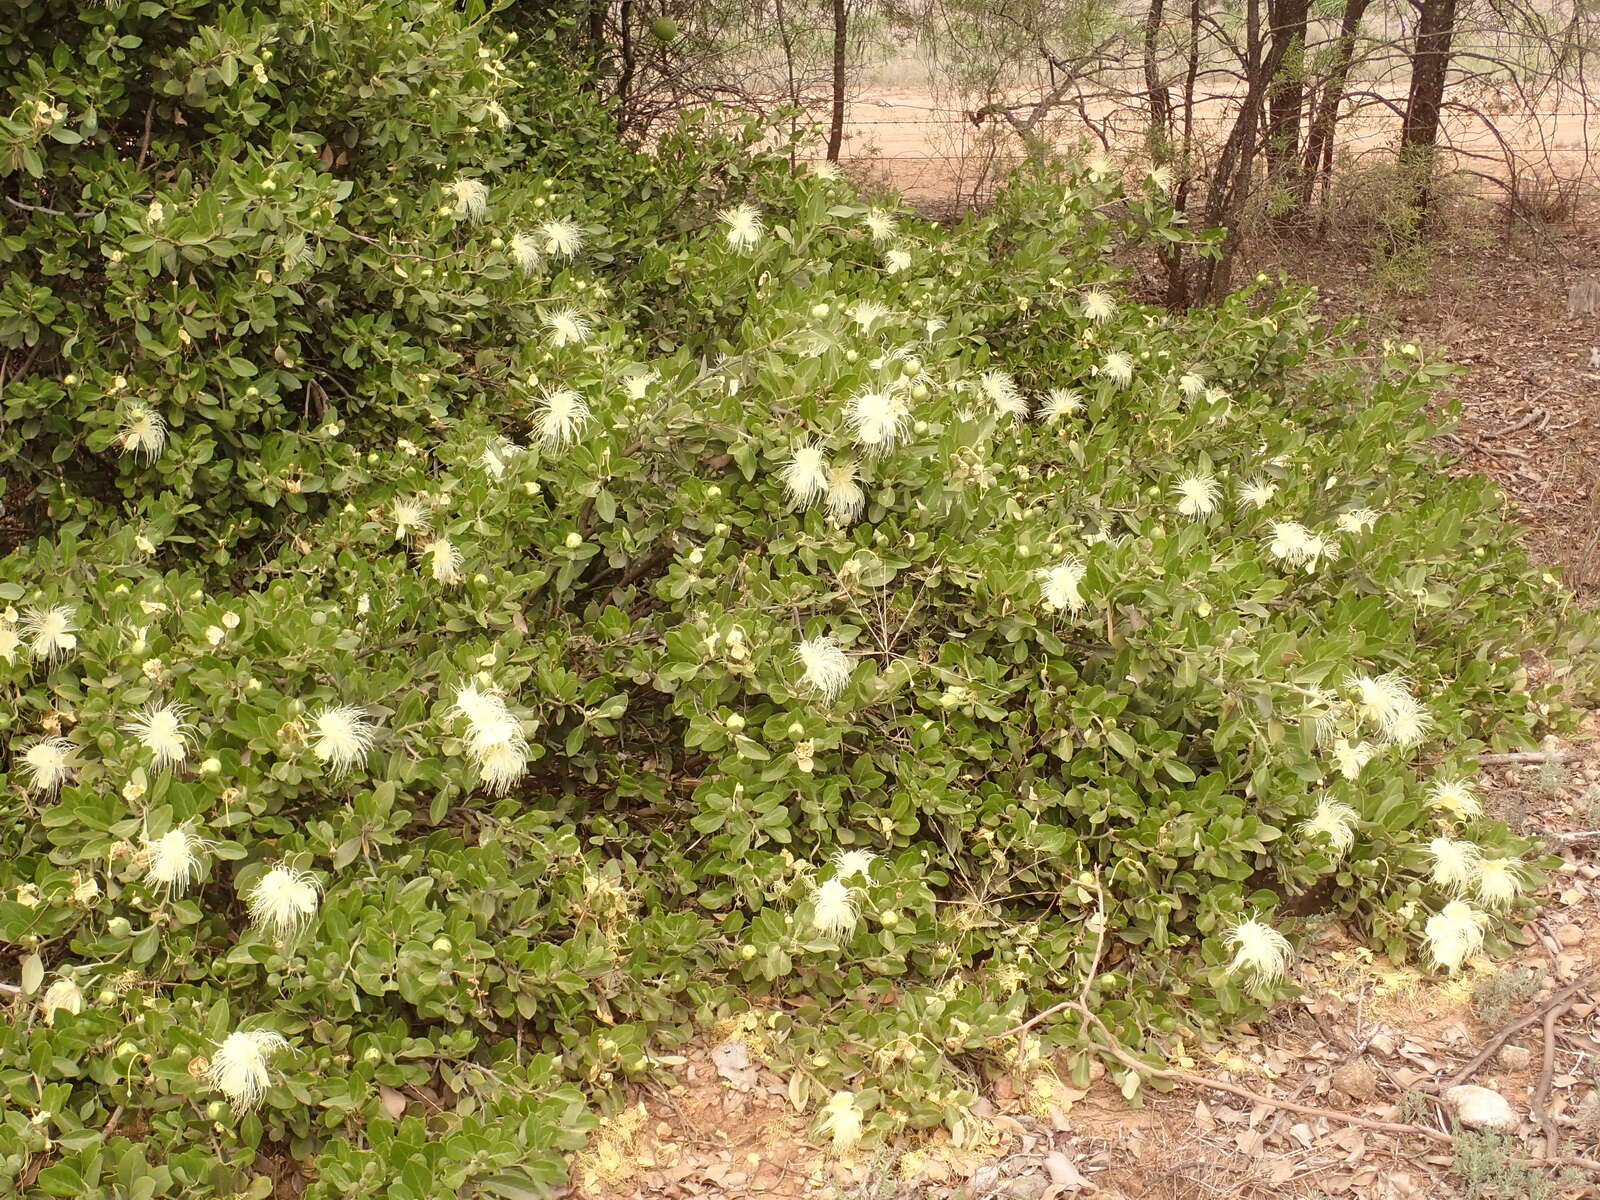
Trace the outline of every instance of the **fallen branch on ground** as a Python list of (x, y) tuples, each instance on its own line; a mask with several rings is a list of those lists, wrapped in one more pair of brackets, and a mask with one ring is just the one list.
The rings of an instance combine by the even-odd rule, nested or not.
[[(1097, 872), (1095, 883), (1097, 907), (1092, 927), (1097, 934), (1094, 952), (1079, 997), (1059, 1002), (1018, 1025), (990, 1038), (993, 1042), (1030, 1029), (1052, 1015), (1065, 1011), (1074, 1011), (1101, 1036), (1099, 1049), (1142, 1077), (1167, 1080), (1231, 1095), (1250, 1103), (1380, 1132), (1416, 1136), (1446, 1146), (1455, 1146), (1455, 1135), (1427, 1126), (1406, 1122), (1392, 1122), (1269, 1096), (1236, 1084), (1187, 1071), (1153, 1067), (1130, 1054), (1111, 1030), (1088, 1006), (1087, 999), (1098, 971), (1104, 945), (1105, 915)], [(1563, 1008), (1589, 980), (1587, 976), (1567, 988), (1542, 1009), (1499, 1033), (1450, 1086), (1468, 1076), (1516, 1030), (1542, 1018), (1547, 1011), (1559, 1005)], [(1600, 1160), (1550, 1154), (1548, 1142), (1545, 1156), (1530, 1156), (1525, 1160), (1532, 1165), (1546, 1167), (1571, 1167), (1600, 1175)]]
[(1472, 1060), (1444, 1085), (1442, 1091), (1465, 1082), (1505, 1044), (1516, 1033), (1542, 1019), (1546, 1011), (1557, 1006), (1563, 1006), (1592, 982), (1594, 977), (1592, 973), (1583, 976), (1558, 993), (1538, 1009), (1504, 1027), (1495, 1033)]
[(1600, 830), (1586, 830), (1588, 831), (1560, 832), (1551, 832), (1544, 835), (1548, 838), (1564, 845), (1580, 845), (1595, 841), (1600, 841)]
[(1558, 762), (1577, 760), (1584, 757), (1584, 751), (1577, 749), (1560, 750), (1489, 753), (1479, 755), (1477, 761), (1483, 765)]

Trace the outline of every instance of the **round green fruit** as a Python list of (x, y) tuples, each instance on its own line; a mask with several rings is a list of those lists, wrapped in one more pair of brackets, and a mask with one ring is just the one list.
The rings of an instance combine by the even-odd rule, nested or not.
[(651, 27), (652, 36), (664, 43), (669, 43), (676, 39), (679, 33), (677, 23), (666, 17), (659, 17), (652, 22)]

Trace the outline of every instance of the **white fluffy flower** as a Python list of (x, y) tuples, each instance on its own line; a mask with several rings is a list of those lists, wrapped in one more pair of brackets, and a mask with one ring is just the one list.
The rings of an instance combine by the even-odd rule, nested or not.
[(306, 872), (280, 864), (267, 871), (247, 893), (246, 900), (252, 922), (273, 936), (282, 939), (294, 938), (309, 923), (318, 906), (319, 888), (312, 876)]
[(573, 222), (562, 220), (551, 220), (542, 224), (537, 231), (542, 240), (542, 249), (544, 254), (570, 258), (578, 255), (583, 243), (583, 234), (581, 228)]
[(345, 705), (323, 705), (313, 719), (314, 738), (311, 745), (313, 753), (320, 761), (330, 764), (335, 775), (342, 774), (363, 761), (374, 742), (376, 729), (359, 707)]
[(498, 481), (504, 477), (506, 469), (506, 459), (514, 455), (520, 449), (515, 444), (505, 440), (487, 444), (479, 458), (479, 463), (490, 477)]
[(428, 559), (433, 580), (440, 585), (449, 586), (460, 583), (462, 578), (461, 572), (462, 556), (459, 550), (448, 537), (441, 536), (432, 540), (423, 547), (423, 553)]
[(1322, 538), (1313, 534), (1302, 524), (1292, 521), (1273, 521), (1267, 548), (1270, 554), (1292, 568), (1303, 567), (1308, 571), (1314, 570), (1317, 560), (1328, 552), (1328, 547)]
[(525, 739), (519, 734), (495, 741), (473, 742), (470, 747), (482, 783), (493, 794), (502, 795), (526, 773), (528, 762), (528, 748)]
[(910, 418), (909, 410), (903, 400), (894, 393), (864, 390), (849, 399), (846, 416), (855, 430), (857, 441), (864, 447), (875, 452), (889, 450), (903, 438)]
[(1053, 422), (1058, 419), (1077, 415), (1083, 411), (1084, 405), (1082, 398), (1071, 389), (1057, 388), (1049, 391), (1044, 405), (1041, 410), (1041, 416), (1048, 422)]
[(803, 669), (802, 683), (822, 696), (825, 701), (831, 701), (846, 687), (853, 671), (848, 655), (830, 635), (820, 635), (803, 641), (797, 646), (796, 657)]
[(830, 1138), (834, 1153), (843, 1155), (849, 1152), (860, 1142), (864, 1125), (864, 1114), (857, 1102), (854, 1093), (849, 1091), (838, 1091), (830, 1098), (824, 1107), (818, 1126), (819, 1133)]
[(140, 858), (146, 866), (145, 880), (150, 885), (164, 890), (171, 894), (181, 894), (188, 888), (198, 869), (200, 852), (205, 843), (194, 833), (191, 825), (187, 822), (153, 840), (143, 835)]
[(1430, 881), (1440, 888), (1459, 894), (1466, 892), (1478, 879), (1481, 850), (1475, 843), (1440, 836), (1432, 839), (1426, 848), (1432, 863), (1430, 874)]
[(808, 165), (808, 171), (815, 178), (823, 182), (837, 182), (841, 177), (841, 172), (836, 162), (829, 160), (824, 159), (811, 161)]
[(25, 649), (25, 645), (15, 624), (0, 618), (0, 660), (9, 665), (14, 664), (18, 653)]
[(508, 711), (503, 700), (497, 692), (480, 688), (475, 682), (457, 687), (453, 704), (448, 712), (448, 716), (465, 718), (476, 730), (498, 719)]
[(978, 378), (979, 389), (990, 403), (997, 415), (1014, 417), (1020, 420), (1029, 415), (1029, 404), (1011, 375), (1004, 370), (991, 369), (983, 372)]
[(891, 311), (888, 307), (871, 300), (860, 300), (849, 308), (848, 314), (853, 322), (863, 331), (869, 331), (875, 323), (889, 316)]
[(645, 399), (651, 386), (658, 380), (658, 375), (653, 371), (633, 371), (623, 376), (621, 380), (625, 396), (631, 401), (641, 401)]
[(1230, 973), (1245, 972), (1255, 983), (1270, 985), (1283, 977), (1292, 950), (1286, 936), (1259, 919), (1247, 919), (1234, 924), (1226, 935), (1226, 944), (1235, 951), (1228, 969)]
[(1364, 741), (1353, 743), (1344, 738), (1340, 738), (1333, 744), (1333, 754), (1340, 773), (1346, 779), (1353, 780), (1359, 777), (1362, 771), (1375, 754), (1375, 749), (1368, 743)]
[(1463, 778), (1446, 778), (1434, 779), (1427, 794), (1427, 800), (1432, 807), (1445, 811), (1457, 819), (1467, 820), (1479, 816), (1482, 810), (1481, 803), (1472, 785)]
[(812, 926), (819, 933), (836, 939), (846, 937), (854, 930), (858, 919), (859, 907), (854, 890), (837, 877), (818, 884), (812, 895)]
[(1274, 483), (1263, 481), (1256, 481), (1242, 487), (1239, 493), (1240, 502), (1251, 506), (1257, 509), (1263, 508), (1272, 501), (1276, 494), (1277, 488)]
[(28, 775), (28, 788), (34, 792), (52, 793), (71, 777), (75, 769), (72, 743), (63, 736), (41, 738), (28, 746), (21, 756), (22, 764)]
[(418, 533), (426, 532), (430, 526), (431, 517), (428, 504), (424, 499), (398, 497), (392, 502), (391, 515), (395, 525), (395, 539), (403, 541)]
[(1503, 857), (1481, 857), (1477, 865), (1476, 892), (1481, 902), (1490, 909), (1502, 909), (1511, 905), (1526, 887), (1527, 880), (1519, 860)]
[(1044, 602), (1051, 609), (1076, 614), (1083, 608), (1084, 600), (1079, 590), (1086, 573), (1086, 566), (1075, 556), (1068, 556), (1052, 567), (1040, 569), (1037, 573)]
[(780, 475), (791, 502), (800, 506), (807, 506), (827, 493), (829, 480), (829, 469), (821, 448), (813, 443), (801, 444), (781, 470)]
[(1379, 728), (1387, 739), (1396, 745), (1409, 746), (1421, 741), (1430, 723), (1427, 713), (1411, 694), (1406, 680), (1395, 672), (1377, 676), (1353, 674), (1346, 681), (1347, 688), (1357, 693), (1357, 711), (1361, 717)]
[(83, 1006), (83, 997), (76, 983), (68, 977), (62, 976), (56, 979), (44, 993), (39, 1002), (40, 1012), (46, 1024), (53, 1027), (56, 1013), (61, 1010), (73, 1014), (81, 1013)]
[(1349, 806), (1324, 797), (1319, 800), (1312, 816), (1300, 826), (1305, 835), (1326, 837), (1339, 857), (1352, 849), (1355, 839), (1355, 827), (1359, 815)]
[(216, 1048), (211, 1057), (207, 1078), (210, 1084), (224, 1095), (237, 1111), (249, 1111), (258, 1105), (271, 1082), (268, 1067), (269, 1058), (288, 1044), (285, 1038), (275, 1032), (264, 1030), (238, 1030), (228, 1035)]
[(511, 237), (509, 248), (513, 261), (524, 274), (531, 274), (537, 270), (542, 260), (542, 256), (539, 244), (533, 235), (523, 232), (518, 232)]
[(726, 240), (731, 247), (737, 250), (749, 249), (757, 244), (763, 231), (763, 224), (759, 210), (747, 202), (721, 210), (719, 220), (726, 226)]
[(904, 249), (889, 249), (884, 256), (884, 268), (886, 273), (891, 275), (900, 273), (909, 269), (912, 264), (912, 255)]
[(502, 794), (526, 772), (529, 748), (518, 721), (498, 692), (480, 689), (476, 684), (468, 684), (457, 688), (451, 715), (464, 717), (468, 723), (468, 750), (486, 787), (496, 794)]
[(896, 229), (896, 223), (891, 214), (874, 208), (862, 219), (874, 241), (886, 241), (893, 237)]
[(865, 508), (866, 498), (865, 492), (857, 480), (856, 464), (848, 461), (834, 465), (828, 472), (826, 501), (831, 519), (840, 526), (851, 524), (859, 518)]
[(835, 878), (844, 881), (857, 876), (864, 880), (870, 880), (871, 869), (877, 856), (870, 851), (862, 850), (851, 850), (838, 852), (833, 859), (835, 869)]
[(1158, 191), (1165, 194), (1171, 192), (1174, 177), (1171, 167), (1167, 165), (1162, 165), (1151, 168), (1146, 177), (1149, 184)]
[(60, 605), (45, 609), (29, 608), (24, 615), (21, 628), (27, 635), (34, 659), (48, 659), (64, 655), (77, 646), (75, 612), (70, 606)]
[(1203, 392), (1206, 385), (1203, 377), (1194, 372), (1186, 372), (1179, 377), (1178, 386), (1180, 393), (1185, 397), (1191, 399)]
[(148, 461), (152, 461), (159, 456), (167, 441), (167, 426), (161, 414), (143, 405), (135, 405), (130, 408), (119, 431), (118, 442), (123, 453), (138, 453)]
[(488, 206), (489, 189), (481, 180), (463, 177), (455, 180), (450, 186), (449, 190), (454, 200), (454, 211), (457, 219), (479, 220), (486, 214)]
[(1100, 373), (1119, 386), (1126, 386), (1131, 382), (1133, 373), (1133, 359), (1129, 354), (1119, 351), (1114, 351), (1107, 354), (1100, 365)]
[(590, 324), (575, 308), (564, 307), (545, 314), (542, 319), (548, 331), (551, 346), (558, 349), (573, 345), (581, 345), (587, 340), (593, 330)]
[(1428, 919), (1425, 926), (1425, 937), (1431, 954), (1436, 964), (1450, 971), (1458, 970), (1464, 962), (1481, 948), (1488, 919), (1486, 914), (1457, 899), (1446, 904), (1442, 910)]
[(1196, 472), (1180, 478), (1172, 490), (1178, 501), (1176, 508), (1180, 515), (1193, 518), (1205, 518), (1216, 512), (1220, 496), (1220, 488), (1215, 478), (1210, 474)]
[(192, 738), (192, 728), (185, 723), (185, 711), (176, 704), (158, 705), (152, 703), (121, 728), (135, 738), (141, 746), (151, 754), (155, 769), (169, 768), (181, 763), (187, 758)]
[(561, 389), (547, 394), (541, 407), (536, 425), (538, 439), (547, 446), (562, 446), (574, 440), (591, 418), (589, 407), (578, 393), (569, 389)]
[(1378, 518), (1378, 512), (1369, 508), (1359, 508), (1340, 514), (1337, 518), (1336, 523), (1337, 527), (1341, 532), (1352, 533), (1360, 533), (1371, 529)]
[(1109, 294), (1099, 289), (1094, 289), (1085, 293), (1082, 299), (1084, 317), (1088, 320), (1101, 323), (1114, 315), (1116, 308), (1115, 302)]

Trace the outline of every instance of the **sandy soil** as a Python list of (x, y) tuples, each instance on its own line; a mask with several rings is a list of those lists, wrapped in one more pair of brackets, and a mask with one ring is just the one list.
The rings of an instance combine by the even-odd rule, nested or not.
[[(976, 125), (962, 110), (924, 85), (869, 87), (853, 98), (847, 113), (843, 159), (860, 171), (866, 171), (899, 190), (914, 203), (941, 204), (953, 197), (982, 196), (994, 182), (993, 161), (1017, 152), (1016, 136), (998, 124)], [(1512, 174), (1576, 179), (1595, 170), (1590, 164), (1592, 144), (1600, 139), (1600, 113), (1552, 112), (1531, 121), (1490, 108), (1478, 114), (1455, 111), (1445, 114), (1443, 138), (1452, 148), (1452, 161), (1467, 189), (1497, 197)], [(1387, 159), (1398, 139), (1399, 118), (1386, 106), (1376, 103), (1340, 123), (1339, 149), (1355, 158)], [(1113, 108), (1105, 102), (1090, 102), (1084, 107), (1097, 124), (1111, 123), (1113, 150), (1136, 150), (1142, 131), (1136, 114), (1125, 112), (1113, 121)], [(1202, 106), (1198, 126), (1201, 133), (1226, 129), (1234, 103), (1221, 95)], [(1064, 112), (1053, 134), (1054, 143), (1066, 149), (1093, 139), (1081, 118)], [(1390, 103), (1403, 103), (1403, 97), (1389, 96)]]

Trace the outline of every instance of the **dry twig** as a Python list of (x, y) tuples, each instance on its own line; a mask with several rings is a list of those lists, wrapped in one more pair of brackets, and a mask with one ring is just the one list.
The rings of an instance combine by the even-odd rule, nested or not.
[[(1456, 1138), (1449, 1132), (1409, 1122), (1392, 1122), (1266, 1095), (1233, 1083), (1186, 1071), (1153, 1067), (1139, 1060), (1122, 1046), (1119, 1039), (1087, 1005), (1087, 998), (1097, 975), (1104, 946), (1104, 899), (1097, 875), (1094, 883), (1097, 898), (1096, 947), (1079, 996), (1053, 1005), (1026, 1021), (990, 1039), (997, 1040), (1028, 1030), (1053, 1014), (1069, 1010), (1078, 1014), (1099, 1036), (1099, 1050), (1145, 1078), (1161, 1079), (1228, 1094), (1250, 1103), (1379, 1132), (1420, 1137), (1445, 1146), (1453, 1146)], [(1588, 981), (1587, 976), (1565, 990), (1546, 1007), (1502, 1031), (1454, 1081), (1464, 1079), (1494, 1052), (1515, 1030), (1541, 1018), (1548, 1009), (1562, 1010)], [(1532, 1165), (1572, 1167), (1600, 1175), (1600, 1161), (1572, 1156), (1555, 1156), (1547, 1143), (1545, 1155), (1527, 1159)]]

